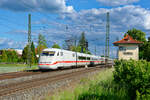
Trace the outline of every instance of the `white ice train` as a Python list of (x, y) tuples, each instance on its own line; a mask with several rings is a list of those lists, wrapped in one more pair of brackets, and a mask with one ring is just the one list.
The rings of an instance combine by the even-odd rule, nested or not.
[(104, 62), (104, 58), (103, 58), (99, 56), (92, 55), (76, 52), (66, 50), (51, 48), (46, 48), (48, 49), (44, 49), (41, 54), (40, 57), (38, 67), (39, 65), (39, 69), (55, 69), (62, 68), (73, 67), (77, 67), (81, 66), (90, 65), (103, 64)]

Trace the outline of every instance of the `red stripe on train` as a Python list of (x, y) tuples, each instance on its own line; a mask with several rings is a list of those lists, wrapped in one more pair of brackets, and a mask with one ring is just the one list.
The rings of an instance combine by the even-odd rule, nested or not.
[(52, 64), (38, 64), (41, 65), (54, 65), (58, 63), (73, 63), (80, 62), (78, 63), (87, 62), (104, 62), (102, 61), (57, 61)]

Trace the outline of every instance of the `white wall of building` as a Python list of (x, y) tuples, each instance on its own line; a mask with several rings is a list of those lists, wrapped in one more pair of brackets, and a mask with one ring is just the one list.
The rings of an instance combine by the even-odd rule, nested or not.
[(139, 49), (138, 45), (135, 45), (131, 44), (133, 45), (129, 44), (123, 44), (119, 45), (118, 57), (120, 61), (122, 59), (128, 60), (131, 59), (135, 60), (139, 60)]

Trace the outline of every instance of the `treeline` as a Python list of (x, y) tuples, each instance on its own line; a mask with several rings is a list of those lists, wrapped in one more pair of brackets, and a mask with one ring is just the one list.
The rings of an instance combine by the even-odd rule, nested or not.
[(21, 60), (15, 50), (2, 50), (1, 53), (2, 51), (2, 55), (0, 57), (0, 62), (7, 63), (5, 62), (10, 63), (14, 63), (22, 61)]
[[(22, 53), (22, 55), (17, 54), (17, 53), (16, 51), (12, 49), (4, 50), (1, 51), (0, 60), (1, 63), (22, 63), (27, 64), (28, 54), (29, 51), (28, 50), (29, 47), (30, 46), (26, 45), (23, 50)], [(43, 35), (39, 34), (38, 39), (38, 45), (36, 49), (35, 46), (33, 42), (31, 44), (31, 52), (30, 50), (31, 54), (31, 62), (32, 64), (36, 64), (38, 62), (38, 58), (43, 49), (47, 48), (46, 40), (45, 39)]]
[[(22, 55), (19, 55), (15, 50), (11, 49), (5, 50), (1, 50), (1, 54), (2, 53), (0, 57), (0, 62), (3, 63), (25, 63), (26, 65), (27, 61), (28, 48), (28, 44), (23, 50)], [(33, 64), (37, 63), (38, 59), (36, 56), (35, 49), (35, 47), (32, 41), (31, 48), (31, 63)]]
[[(89, 50), (88, 49), (88, 42), (86, 38), (85, 39), (85, 34), (83, 31), (81, 35), (78, 40), (77, 38), (75, 39), (67, 39), (69, 40), (64, 42), (66, 43), (62, 46), (64, 47), (60, 47), (59, 44), (55, 43), (52, 46), (52, 48), (57, 48), (61, 49), (60, 48), (73, 51), (85, 53), (91, 54)], [(1, 53), (0, 57), (0, 63), (22, 63), (27, 64), (28, 54), (29, 51), (28, 50), (29, 46), (27, 45), (26, 45), (23, 50), (22, 55), (18, 55), (16, 51), (12, 49), (6, 50), (1, 50), (2, 55)], [(36, 64), (38, 61), (39, 56), (42, 52), (43, 49), (48, 48), (46, 39), (45, 38), (43, 35), (39, 34), (38, 39), (38, 44), (36, 48), (35, 47), (34, 43), (32, 41), (31, 46), (31, 62), (32, 64)]]

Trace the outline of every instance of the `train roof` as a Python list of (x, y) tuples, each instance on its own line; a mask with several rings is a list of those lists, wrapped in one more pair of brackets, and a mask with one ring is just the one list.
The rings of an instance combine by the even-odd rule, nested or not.
[[(47, 48), (42, 51), (54, 51), (65, 52), (69, 52), (76, 53), (76, 52), (67, 50), (54, 48)], [(78, 56), (79, 55), (85, 56), (89, 56), (92, 57), (90, 56), (95, 57), (99, 57), (101, 56), (92, 55), (83, 53), (77, 52)]]

